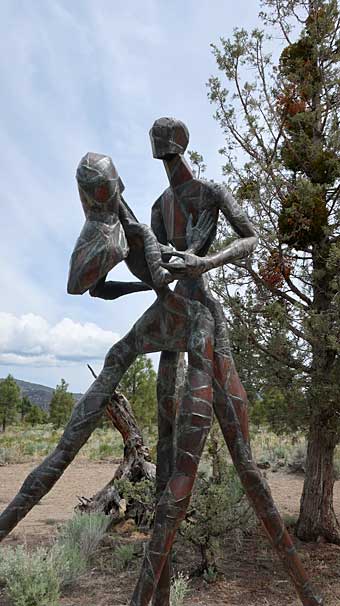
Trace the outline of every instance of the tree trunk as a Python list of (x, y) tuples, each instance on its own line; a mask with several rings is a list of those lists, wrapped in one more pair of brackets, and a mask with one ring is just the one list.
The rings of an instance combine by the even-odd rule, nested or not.
[(332, 276), (327, 267), (327, 260), (329, 256), (329, 241), (325, 240), (313, 246), (313, 313), (310, 326), (310, 336), (312, 344), (312, 371), (309, 395), (312, 414), (309, 429), (305, 479), (296, 533), (299, 538), (306, 541), (314, 541), (320, 538), (340, 545), (340, 527), (335, 515), (333, 504), (334, 470), (334, 451), (339, 439), (339, 410), (337, 355), (329, 340), (333, 327), (332, 320), (333, 316), (332, 299), (333, 295), (332, 284)]
[(340, 527), (334, 512), (333, 503), (334, 470), (333, 461), (334, 451), (337, 444), (337, 433), (330, 430), (331, 425), (336, 426), (338, 420), (329, 418), (335, 413), (327, 415), (323, 412), (315, 416), (312, 421), (309, 432), (305, 479), (300, 508), (300, 513), (296, 530), (297, 537), (305, 541), (316, 541), (321, 538), (340, 545)]
[[(115, 485), (115, 481), (119, 479), (124, 479), (136, 483), (146, 479), (151, 480), (155, 480), (155, 466), (151, 461), (149, 450), (144, 444), (143, 438), (129, 403), (123, 394), (115, 392), (107, 409), (107, 413), (114, 427), (121, 433), (124, 443), (124, 457), (114, 474), (112, 480), (103, 488), (91, 498), (81, 497), (77, 509), (83, 512), (90, 513), (99, 512), (111, 515), (116, 519), (121, 518), (125, 513), (125, 504)], [(130, 506), (135, 508), (135, 504), (131, 503)], [(139, 516), (143, 517), (140, 511)]]

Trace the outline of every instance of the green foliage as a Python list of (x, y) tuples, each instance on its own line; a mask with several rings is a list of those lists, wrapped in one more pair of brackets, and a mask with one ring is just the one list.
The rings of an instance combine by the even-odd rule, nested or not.
[(270, 468), (275, 471), (281, 469), (292, 473), (303, 472), (305, 468), (306, 452), (306, 441), (303, 435), (298, 432), (287, 435), (283, 434), (279, 436), (275, 433), (266, 429), (261, 428), (252, 435), (253, 454), (257, 464), (264, 468)]
[(250, 417), (252, 422), (258, 427), (265, 426), (279, 435), (286, 433), (296, 432), (304, 428), (308, 419), (309, 413), (308, 404), (299, 386), (292, 383), (284, 389), (277, 386), (266, 386), (261, 392), (250, 408)]
[(16, 447), (0, 447), (0, 466), (8, 464), (18, 463), (22, 461), (22, 458)]
[(72, 550), (76, 546), (85, 562), (89, 563), (105, 534), (108, 528), (110, 522), (110, 518), (103, 514), (77, 514), (62, 526), (57, 539), (58, 546), (64, 551)]
[(306, 180), (299, 180), (294, 191), (287, 195), (283, 201), (282, 205), (282, 209), (278, 219), (278, 225), (282, 238), (283, 242), (301, 250), (306, 249), (311, 243), (319, 241), (324, 238), (328, 215), (325, 198), (325, 193), (322, 188), (313, 184)]
[(20, 390), (15, 381), (13, 377), (9, 374), (6, 379), (2, 380), (0, 383), (0, 422), (2, 425), (2, 430), (5, 431), (8, 424), (9, 424), (16, 420), (19, 407), (20, 403)]
[(52, 557), (56, 573), (58, 578), (60, 590), (70, 586), (77, 582), (80, 577), (86, 573), (89, 563), (81, 552), (78, 545), (69, 543), (62, 545), (56, 542), (51, 551), (51, 557)]
[(14, 606), (58, 606), (61, 589), (74, 583), (87, 570), (98, 547), (107, 529), (109, 521), (107, 516), (98, 514), (90, 515), (77, 515), (62, 526), (55, 544), (50, 548), (39, 548), (31, 553), (22, 546), (4, 549), (0, 554), (0, 582), (5, 585), (7, 594)]
[(143, 355), (137, 358), (124, 375), (118, 387), (126, 397), (131, 405), (138, 424), (142, 427), (146, 427), (151, 428), (156, 423), (157, 413), (156, 384), (156, 373), (154, 370), (151, 359)]
[(201, 175), (205, 172), (206, 168), (206, 166), (204, 163), (203, 156), (197, 152), (188, 150), (188, 154), (195, 178), (200, 179)]
[(203, 579), (204, 579), (206, 583), (211, 584), (215, 583), (218, 577), (218, 573), (217, 569), (213, 566), (208, 566), (208, 568), (204, 570), (203, 575)]
[(134, 483), (124, 479), (115, 480), (115, 486), (121, 498), (125, 500), (129, 517), (135, 520), (137, 526), (150, 527), (153, 519), (155, 506), (155, 483), (150, 480), (144, 479), (139, 482)]
[(30, 555), (25, 548), (20, 546), (15, 548), (8, 548), (3, 550), (0, 554), (0, 581), (5, 584), (7, 594), (10, 599), (13, 606), (58, 606), (60, 587), (58, 572), (52, 552), (44, 548), (39, 548)]
[(309, 99), (315, 91), (317, 85), (320, 85), (320, 79), (321, 75), (317, 63), (317, 50), (314, 42), (311, 36), (307, 34), (303, 36), (295, 43), (289, 45), (282, 51), (279, 66), (280, 76), (290, 82), (295, 82), (299, 88), (302, 98)]
[(21, 418), (21, 421), (33, 426), (39, 425), (48, 422), (48, 415), (41, 407), (36, 404), (32, 403), (30, 399), (26, 396), (22, 396), (19, 406)]
[(53, 424), (54, 428), (58, 428), (64, 426), (68, 420), (70, 416), (72, 409), (74, 405), (74, 399), (72, 394), (67, 391), (68, 385), (63, 378), (60, 384), (61, 385), (57, 385), (52, 397), (50, 405), (50, 422)]
[[(55, 430), (50, 423), (31, 427), (27, 426), (12, 426), (4, 433), (0, 433), (0, 461), (7, 463), (16, 463), (33, 460), (50, 454), (60, 439), (62, 431), (61, 429)], [(104, 458), (118, 458), (122, 456), (123, 450), (122, 438), (118, 432), (113, 432), (111, 428), (97, 428), (93, 433), (90, 438), (81, 451), (81, 455), (93, 460), (101, 460)]]
[(32, 402), (30, 400), (27, 396), (23, 396), (21, 399), (19, 407), (20, 409), (21, 421), (23, 421), (25, 417), (30, 410), (32, 406)]
[(62, 526), (60, 530), (55, 544), (52, 551), (61, 585), (63, 587), (73, 584), (80, 576), (86, 572), (98, 547), (106, 532), (110, 521), (108, 517), (103, 514), (77, 514)]
[[(314, 144), (312, 137), (300, 132), (296, 134), (290, 140), (286, 140), (281, 147), (281, 158), (284, 166), (295, 173), (302, 172), (308, 177), (311, 183), (324, 185), (329, 184), (333, 184), (336, 179), (340, 177), (340, 162), (336, 154), (331, 150), (324, 149), (321, 143)], [(290, 135), (292, 132), (292, 126), (293, 122), (291, 121), (289, 127)], [(300, 118), (299, 123), (301, 129), (302, 120)], [(296, 125), (296, 116), (294, 119)]]
[(82, 452), (91, 460), (100, 460), (116, 458), (116, 459), (122, 457), (123, 453), (123, 443), (122, 438), (119, 432), (112, 432), (112, 426), (107, 427), (97, 428), (89, 440), (83, 448)]
[(170, 606), (183, 606), (185, 598), (188, 596), (190, 591), (189, 586), (189, 578), (182, 573), (179, 573), (176, 577), (172, 579), (170, 589)]
[(24, 418), (25, 422), (29, 425), (34, 426), (43, 424), (48, 422), (48, 416), (46, 412), (39, 406), (35, 404), (31, 404), (31, 406), (29, 410), (26, 414)]
[[(308, 178), (296, 183), (292, 182), (293, 190), (284, 201), (278, 225), (284, 242), (302, 250), (323, 238), (328, 221), (328, 213), (326, 203), (326, 191), (312, 192), (311, 184), (326, 185), (332, 186), (340, 176), (339, 149), (333, 149), (332, 143), (327, 141), (326, 132), (322, 130), (322, 96), (327, 83), (321, 67), (325, 50), (325, 41), (320, 36), (320, 27), (326, 34), (324, 13), (310, 8), (306, 28), (297, 42), (286, 47), (282, 53), (279, 66), (280, 80), (286, 96), (281, 95), (280, 102), (286, 113), (284, 125), (285, 134), (284, 142), (281, 146), (281, 159), (284, 167), (295, 174), (301, 172)], [(298, 114), (294, 115), (294, 107), (299, 99), (303, 101)], [(331, 30), (332, 24), (328, 22), (328, 34)], [(323, 3), (322, 9), (326, 9), (329, 3)]]
[[(211, 45), (219, 73), (209, 80), (209, 97), (216, 109), (215, 115), (225, 136), (225, 144), (221, 151), (225, 163), (223, 168), (228, 184), (255, 223), (259, 234), (259, 244), (251, 262), (241, 262), (235, 267), (228, 266), (213, 276), (213, 287), (225, 305), (236, 364), (250, 399), (252, 418), (269, 426), (279, 433), (307, 429), (320, 410), (323, 414), (325, 434), (335, 444), (340, 434), (340, 405), (335, 396), (340, 389), (339, 342), (340, 323), (339, 234), (340, 131), (339, 127), (340, 95), (339, 65), (340, 57), (339, 4), (336, 0), (319, 0), (315, 3), (296, 0), (263, 0), (262, 18), (266, 32), (237, 30), (231, 39), (221, 38), (219, 45)], [(278, 66), (273, 64), (271, 48), (278, 27), (284, 44)], [(226, 243), (228, 232), (225, 226), (221, 232), (221, 242)], [(285, 270), (283, 259), (289, 259), (289, 269)]]
[(209, 477), (200, 472), (196, 481), (190, 506), (190, 510), (181, 528), (181, 533), (184, 538), (199, 548), (202, 559), (202, 571), (217, 568), (217, 559), (221, 543), (227, 535), (234, 536), (236, 532), (240, 538), (253, 524), (253, 518), (241, 484), (233, 466), (224, 464), (223, 469), (220, 469), (220, 476), (217, 481), (213, 476)]
[(240, 184), (237, 190), (237, 197), (241, 200), (251, 200), (259, 196), (259, 190), (258, 185), (255, 180), (249, 179)]
[(133, 543), (126, 543), (117, 546), (114, 551), (114, 565), (119, 571), (126, 570), (133, 559), (135, 554), (135, 548)]

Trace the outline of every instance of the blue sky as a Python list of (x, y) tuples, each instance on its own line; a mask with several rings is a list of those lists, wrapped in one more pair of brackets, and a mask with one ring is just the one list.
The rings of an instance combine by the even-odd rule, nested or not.
[[(152, 158), (148, 132), (155, 118), (168, 115), (178, 117), (188, 125), (191, 135), (189, 147), (202, 153), (208, 166), (207, 177), (221, 181), (221, 158), (217, 151), (223, 144), (223, 136), (213, 118), (214, 108), (209, 104), (205, 83), (217, 70), (209, 45), (231, 35), (234, 27), (252, 28), (258, 25), (259, 0), (213, 0), (209, 2), (188, 0), (101, 0), (97, 2), (90, 0), (2, 0), (0, 31), (1, 63), (1, 121), (2, 159), (0, 165), (1, 191), (1, 229), (0, 248), (1, 288), (0, 311), (0, 377), (11, 373), (18, 378), (54, 386), (64, 377), (73, 391), (84, 391), (92, 381), (85, 363), (91, 363), (98, 371), (108, 347), (127, 331), (138, 317), (153, 302), (154, 294), (135, 294), (110, 303), (93, 299), (86, 294), (80, 297), (67, 295), (66, 288), (69, 257), (84, 220), (77, 193), (74, 175), (79, 159), (88, 151), (107, 153), (112, 157), (125, 184), (125, 197), (141, 221), (149, 223), (151, 205), (167, 184), (162, 164)], [(114, 280), (130, 279), (128, 271), (123, 263), (111, 273)]]

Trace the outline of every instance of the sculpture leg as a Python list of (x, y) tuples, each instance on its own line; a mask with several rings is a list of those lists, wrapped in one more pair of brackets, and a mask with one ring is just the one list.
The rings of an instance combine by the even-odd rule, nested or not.
[[(258, 518), (264, 526), (265, 530), (292, 580), (303, 605), (308, 606), (316, 606), (322, 604), (322, 600), (315, 592), (304, 569), (288, 532), (285, 528), (282, 520), (273, 500), (269, 487), (253, 460), (249, 440), (247, 404), (247, 397), (233, 362), (230, 347), (227, 326), (222, 306), (212, 295), (205, 281), (196, 282), (191, 297), (201, 301), (210, 311), (215, 321), (215, 345), (214, 368), (214, 409), (234, 464), (245, 490)], [(184, 296), (185, 284), (180, 284), (177, 290)]]
[(109, 401), (113, 391), (119, 382), (124, 373), (134, 360), (137, 354), (134, 343), (133, 334), (129, 334), (126, 338), (114, 345), (107, 355), (102, 371), (86, 393), (75, 406), (70, 419), (56, 448), (43, 462), (28, 475), (17, 495), (0, 516), (0, 542), (5, 537), (45, 494), (47, 494), (71, 462), (96, 427)]
[(187, 334), (192, 323), (192, 318), (202, 313), (200, 304), (196, 302), (188, 302), (181, 297), (165, 290), (162, 295), (142, 316), (127, 335), (110, 349), (106, 357), (103, 369), (89, 389), (75, 406), (70, 419), (56, 448), (41, 464), (28, 475), (17, 495), (0, 516), (0, 541), (4, 539), (9, 533), (43, 496), (49, 492), (95, 429), (108, 404), (112, 393), (127, 370), (138, 354), (170, 349), (174, 351), (186, 351)]
[[(175, 452), (174, 449), (174, 437), (176, 413), (178, 405), (178, 398), (176, 386), (178, 362), (180, 354), (176, 352), (163, 351), (161, 354), (159, 365), (157, 385), (158, 415), (158, 433), (157, 456), (156, 479), (156, 502), (158, 502), (165, 489), (168, 482), (173, 473)], [(158, 583), (153, 602), (153, 606), (168, 606), (170, 598), (171, 564), (171, 552), (170, 552)]]
[[(228, 372), (224, 366), (224, 360), (232, 360), (231, 348), (229, 340), (229, 335), (228, 328), (222, 305), (213, 296), (206, 281), (198, 282), (198, 288), (195, 289), (195, 298), (207, 306), (214, 319), (215, 327), (214, 339), (215, 343), (214, 372), (214, 376), (220, 386), (214, 398), (214, 402), (221, 401), (221, 406), (223, 398), (222, 393), (224, 389), (229, 389)], [(242, 433), (245, 442), (249, 444), (249, 426), (247, 397), (246, 392), (239, 381), (238, 388), (238, 397), (233, 399), (234, 409), (238, 419)]]
[(179, 411), (176, 434), (176, 450), (174, 470), (163, 494), (156, 507), (154, 528), (153, 533), (145, 554), (139, 579), (132, 598), (131, 606), (147, 606), (155, 593), (163, 569), (166, 564), (179, 524), (184, 517), (188, 506), (199, 462), (212, 420), (212, 387), (211, 383), (213, 342), (213, 323), (206, 313), (201, 317), (195, 318), (193, 329), (188, 341), (188, 368), (186, 389)]
[(234, 464), (247, 495), (256, 513), (272, 543), (293, 583), (303, 605), (308, 606), (319, 606), (323, 603), (321, 598), (317, 595), (305, 571), (289, 534), (274, 503), (270, 489), (253, 459), (249, 443), (245, 437), (242, 425), (244, 418), (243, 410), (246, 406), (246, 395), (239, 378), (235, 367), (232, 358), (215, 353), (214, 366), (214, 409)]

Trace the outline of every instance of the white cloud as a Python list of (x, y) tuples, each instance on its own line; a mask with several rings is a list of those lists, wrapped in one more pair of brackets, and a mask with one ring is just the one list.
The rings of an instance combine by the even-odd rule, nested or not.
[(49, 324), (45, 318), (31, 313), (20, 316), (8, 313), (0, 312), (0, 364), (7, 365), (57, 366), (77, 363), (81, 361), (90, 361), (103, 359), (107, 351), (118, 338), (118, 335), (108, 330), (104, 330), (92, 322), (82, 323), (76, 322), (68, 318), (63, 319), (54, 325)]

